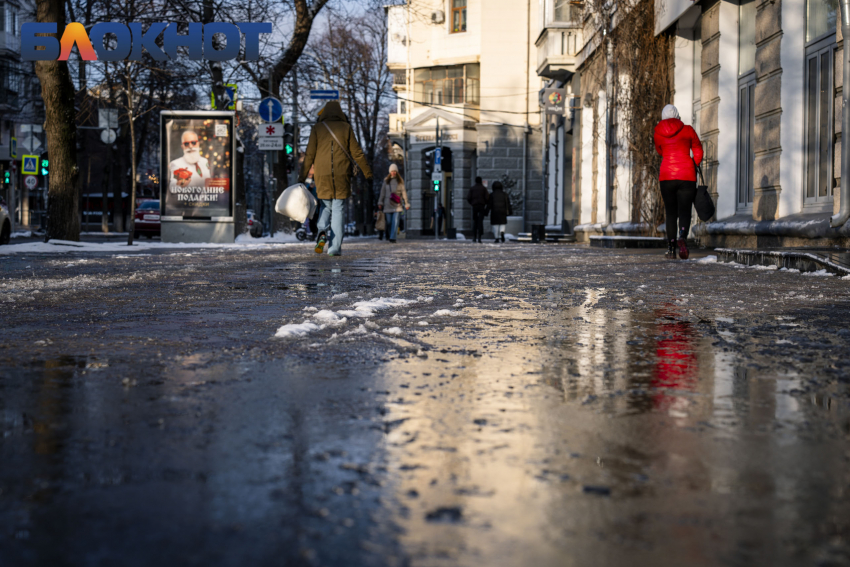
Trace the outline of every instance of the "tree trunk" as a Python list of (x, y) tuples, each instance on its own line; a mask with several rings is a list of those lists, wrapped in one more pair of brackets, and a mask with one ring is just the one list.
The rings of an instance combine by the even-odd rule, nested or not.
[[(35, 66), (45, 107), (45, 130), (50, 163), (50, 173), (48, 197), (48, 238), (78, 241), (80, 236), (78, 176), (79, 172), (76, 157), (76, 131), (75, 92), (67, 63), (63, 61), (37, 61)], [(57, 23), (59, 30), (64, 30), (65, 24), (64, 2), (60, 0), (37, 0), (37, 21), (43, 23)]]
[(134, 98), (132, 74), (128, 68), (129, 64), (125, 63), (125, 68), (127, 103), (127, 112), (130, 140), (131, 169), (128, 232), (128, 246), (132, 246), (134, 237), (135, 211), (136, 189), (136, 176), (137, 172), (136, 157), (136, 147), (134, 123)]

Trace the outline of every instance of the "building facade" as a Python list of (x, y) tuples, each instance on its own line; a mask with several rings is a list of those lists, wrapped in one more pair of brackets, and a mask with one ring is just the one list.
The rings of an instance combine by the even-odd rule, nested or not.
[[(408, 232), (412, 235), (434, 235), (432, 218), (436, 200), (447, 210), (447, 226), (467, 235), (472, 233), (472, 211), (465, 198), (476, 176), (481, 176), (490, 187), (495, 180), (508, 180), (517, 204), (509, 232), (522, 231), (527, 225), (543, 223), (546, 198), (543, 182), (543, 131), (538, 93), (544, 84), (537, 73), (537, 59), (534, 41), (541, 34), (538, 0), (410, 0), (405, 4), (388, 8), (388, 65), (394, 74), (394, 88), (398, 97), (398, 108), (390, 117), (390, 138), (405, 156), (405, 180), (412, 207), (408, 215)], [(444, 174), (443, 190), (435, 194), (426, 166), (428, 155), (436, 146), (438, 137), (441, 146), (452, 150), (452, 172)]]
[[(682, 120), (696, 129), (705, 150), (702, 168), (717, 209), (712, 221), (693, 224), (692, 234), (708, 246), (814, 246), (850, 243), (850, 227), (830, 228), (829, 218), (839, 210), (841, 128), (842, 46), (838, 4), (825, 0), (701, 0), (655, 0), (655, 36), (665, 34), (671, 39), (670, 102), (678, 108)], [(582, 240), (593, 234), (645, 234), (656, 229), (640, 222), (630, 164), (625, 149), (629, 143), (614, 117), (610, 127), (615, 140), (610, 151), (606, 146), (606, 114), (605, 57), (600, 55), (599, 27), (584, 31), (584, 42), (578, 56), (578, 72), (573, 78), (574, 92), (579, 93), (581, 110), (577, 112), (576, 157), (577, 235)]]

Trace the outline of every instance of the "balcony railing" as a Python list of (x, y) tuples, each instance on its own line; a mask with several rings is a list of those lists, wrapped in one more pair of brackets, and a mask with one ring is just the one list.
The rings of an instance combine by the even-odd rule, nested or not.
[(580, 28), (557, 27), (545, 29), (536, 42), (538, 57), (538, 63), (537, 72), (539, 76), (561, 79), (567, 74), (575, 72), (575, 58), (582, 46), (582, 32)]

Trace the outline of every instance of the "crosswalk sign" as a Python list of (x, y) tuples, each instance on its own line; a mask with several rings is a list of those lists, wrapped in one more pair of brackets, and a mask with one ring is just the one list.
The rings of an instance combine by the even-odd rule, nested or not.
[(25, 175), (38, 175), (38, 155), (22, 155), (22, 173)]
[[(237, 97), (238, 85), (234, 84), (225, 84), (223, 106), (223, 110), (235, 110)], [(211, 105), (212, 109), (216, 109), (215, 94), (211, 92)]]

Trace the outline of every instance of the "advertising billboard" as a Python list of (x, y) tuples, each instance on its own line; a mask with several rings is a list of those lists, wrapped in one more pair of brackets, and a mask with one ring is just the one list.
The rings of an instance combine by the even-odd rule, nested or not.
[(234, 206), (233, 190), (235, 183), (235, 152), (234, 117), (232, 112), (163, 112), (161, 117), (162, 183), (162, 220), (232, 221)]

